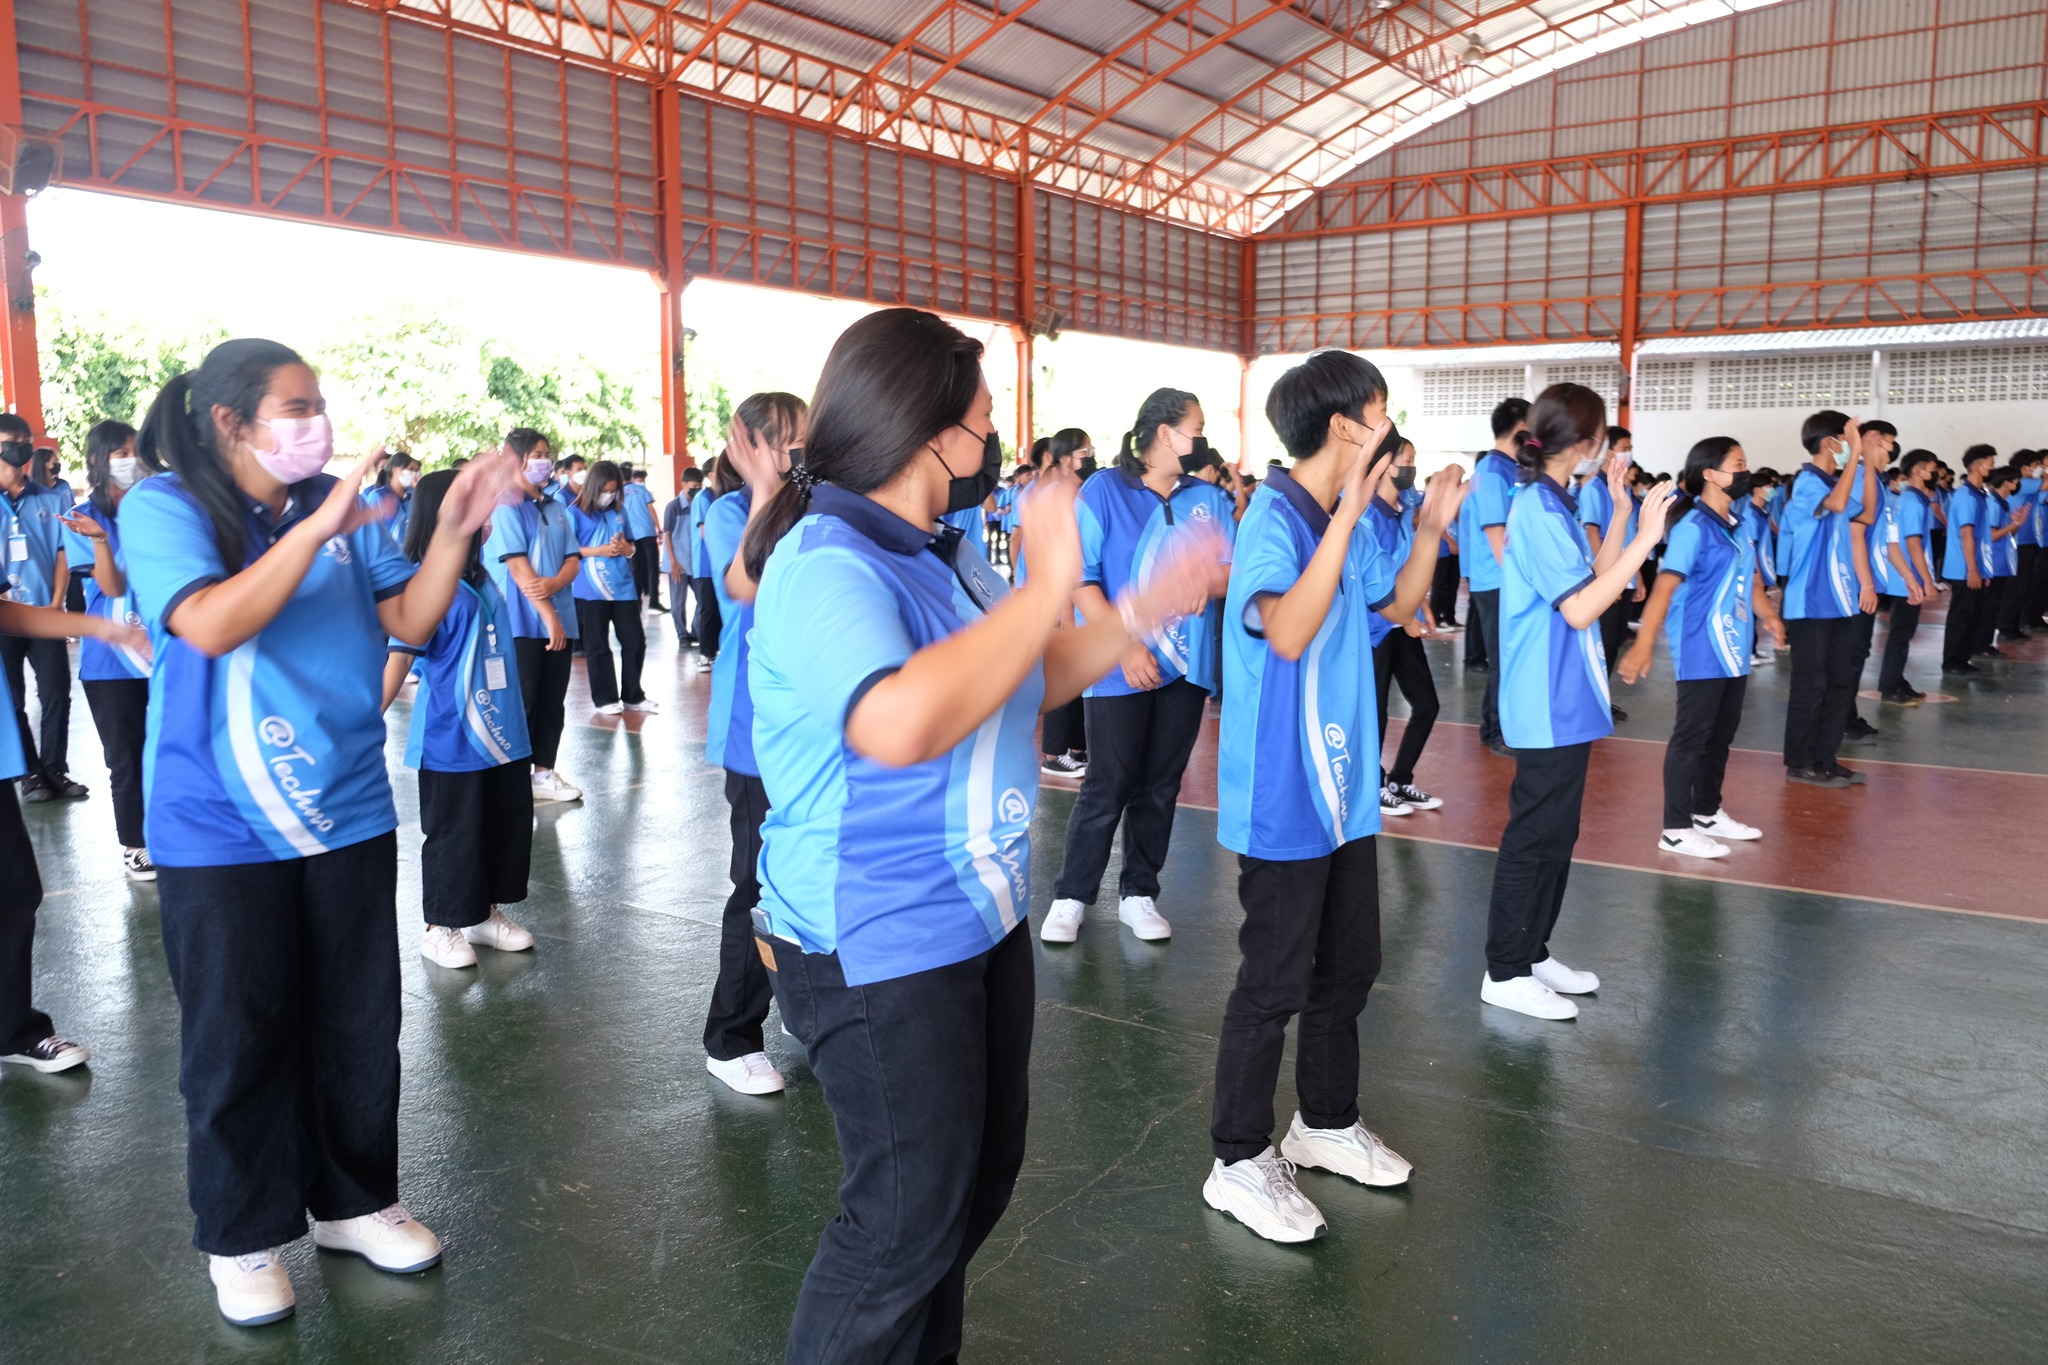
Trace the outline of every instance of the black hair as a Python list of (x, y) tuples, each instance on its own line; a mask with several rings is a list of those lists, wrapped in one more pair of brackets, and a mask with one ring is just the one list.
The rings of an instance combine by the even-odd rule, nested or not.
[(1987, 477), (1987, 485), (2002, 485), (2008, 483), (2016, 483), (2021, 477), (2017, 470), (2007, 465), (1993, 470)]
[(1610, 425), (1608, 429), (1607, 439), (1610, 446), (1617, 446), (1623, 441), (1632, 441), (1632, 434), (1626, 427)]
[(52, 467), (58, 462), (56, 450), (50, 446), (36, 446), (33, 451), (30, 469), (33, 482), (43, 486), (54, 486), (56, 476)]
[(1510, 397), (1500, 401), (1491, 412), (1491, 429), (1496, 440), (1509, 434), (1530, 418), (1531, 406), (1528, 400), (1520, 397)]
[(700, 484), (704, 483), (705, 471), (700, 467), (692, 466), (682, 472), (680, 482), (685, 483), (694, 482)]
[[(1731, 450), (1741, 443), (1734, 437), (1716, 436), (1702, 439), (1693, 445), (1687, 455), (1679, 482), (1684, 492), (1696, 498), (1702, 494), (1705, 485), (1704, 470), (1720, 468)], [(1676, 513), (1667, 519), (1667, 524), (1675, 524), (1677, 517)], [(1614, 428), (1609, 428), (1609, 438), (1612, 442)]]
[(1896, 426), (1888, 421), (1878, 419), (1874, 419), (1860, 424), (1860, 432), (1875, 432), (1896, 439), (1898, 434)]
[(535, 449), (543, 444), (552, 444), (544, 434), (532, 427), (516, 427), (507, 432), (504, 438), (504, 445), (523, 461), (530, 457)]
[(89, 499), (93, 506), (104, 515), (115, 516), (115, 502), (108, 485), (108, 462), (112, 456), (136, 437), (136, 429), (127, 423), (107, 418), (94, 425), (88, 432), (86, 447), (86, 467)]
[(1362, 424), (1364, 407), (1388, 391), (1384, 376), (1371, 362), (1344, 350), (1328, 349), (1314, 352), (1280, 376), (1269, 393), (1265, 407), (1266, 415), (1290, 457), (1298, 460), (1314, 456), (1329, 439), (1331, 420), (1340, 414)]
[(823, 480), (863, 496), (889, 483), (935, 438), (965, 418), (983, 384), (981, 344), (931, 312), (908, 308), (879, 310), (855, 322), (835, 341), (824, 366), (811, 405), (811, 421), (805, 448), (806, 480), (784, 482), (765, 509), (758, 509), (741, 548), (746, 572), (758, 582), (775, 544), (802, 518), (809, 504), (808, 481)]
[(781, 391), (753, 393), (740, 402), (732, 414), (748, 432), (757, 439), (765, 439), (778, 449), (787, 449), (801, 443), (804, 424), (808, 416), (808, 405), (799, 396)]
[(33, 441), (33, 430), (26, 420), (18, 415), (10, 412), (0, 412), (0, 439), (24, 441)]
[(387, 453), (386, 461), (376, 474), (375, 483), (377, 487), (388, 487), (394, 472), (406, 469), (416, 469), (420, 467), (421, 462), (406, 451), (393, 451)]
[(1054, 465), (1081, 450), (1091, 448), (1092, 442), (1087, 432), (1079, 428), (1066, 428), (1058, 431), (1048, 438), (1045, 450), (1046, 463)]
[(1909, 452), (1902, 460), (1898, 468), (1902, 476), (1909, 477), (1921, 464), (1934, 463), (1939, 467), (1939, 461), (1932, 451), (1921, 448)]
[(1175, 426), (1200, 402), (1192, 392), (1170, 388), (1160, 388), (1150, 393), (1141, 405), (1131, 430), (1122, 435), (1117, 460), (1117, 468), (1139, 476), (1145, 471), (1144, 452), (1155, 438), (1156, 429), (1162, 425)]
[(606, 483), (618, 482), (621, 495), (626, 481), (618, 464), (607, 460), (600, 460), (587, 466), (588, 475), (576, 498), (577, 505), (588, 515), (595, 516), (606, 510), (597, 504)]
[[(401, 550), (414, 563), (421, 563), (427, 554), (438, 526), (439, 513), (448, 492), (459, 472), (450, 468), (423, 475), (414, 490), (406, 533)], [(487, 522), (473, 535), (463, 576), (472, 586), (479, 586), (486, 575), (480, 552), (491, 527)]]
[(1606, 407), (1601, 395), (1582, 385), (1561, 382), (1545, 388), (1528, 411), (1528, 429), (1517, 446), (1515, 456), (1522, 482), (1531, 482), (1542, 476), (1547, 462), (1584, 441), (1597, 440), (1606, 427)]
[(256, 338), (236, 338), (212, 348), (196, 370), (180, 374), (167, 383), (150, 406), (137, 436), (137, 452), (149, 466), (173, 471), (207, 515), (224, 569), (231, 575), (242, 570), (248, 546), (246, 531), (247, 500), (236, 484), (213, 415), (214, 407), (225, 407), (244, 424), (251, 424), (277, 370), (306, 363), (298, 353), (277, 342)]
[(736, 492), (744, 485), (744, 480), (728, 454), (722, 451), (713, 461), (708, 472), (706, 481), (714, 499)]
[(1052, 436), (1040, 436), (1033, 441), (1027, 461), (1034, 470), (1043, 468), (1046, 456), (1052, 444)]
[(581, 455), (570, 453), (561, 456), (555, 460), (554, 465), (558, 471), (568, 471), (574, 466), (581, 465), (588, 468), (589, 462)]
[(1774, 486), (1779, 482), (1781, 475), (1772, 467), (1763, 467), (1752, 472), (1752, 486), (1762, 485), (1767, 486)]
[(1986, 459), (1997, 460), (1997, 451), (1992, 445), (1980, 443), (1969, 446), (1963, 454), (1961, 462), (1963, 470), (1967, 473), (1969, 466), (1980, 460)]
[(1842, 412), (1831, 410), (1822, 410), (1811, 415), (1802, 423), (1801, 438), (1802, 445), (1809, 455), (1819, 454), (1824, 439), (1844, 437), (1850, 418)]

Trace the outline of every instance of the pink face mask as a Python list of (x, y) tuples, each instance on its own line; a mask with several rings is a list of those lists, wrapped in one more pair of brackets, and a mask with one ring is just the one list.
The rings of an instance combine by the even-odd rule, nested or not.
[(271, 429), (276, 448), (267, 452), (249, 445), (250, 452), (265, 471), (282, 483), (293, 484), (321, 472), (333, 455), (333, 436), (330, 420), (324, 413), (308, 418), (257, 419)]

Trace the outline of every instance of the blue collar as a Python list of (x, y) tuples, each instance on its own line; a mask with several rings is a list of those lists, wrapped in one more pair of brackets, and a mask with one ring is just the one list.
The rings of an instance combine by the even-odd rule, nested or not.
[(1114, 467), (1114, 471), (1131, 491), (1149, 493), (1163, 501), (1170, 501), (1172, 496), (1194, 483), (1203, 482), (1191, 475), (1183, 473), (1177, 476), (1174, 484), (1167, 494), (1162, 497), (1145, 484), (1141, 475), (1133, 473), (1119, 465)]
[(1266, 483), (1285, 499), (1306, 524), (1318, 541), (1327, 532), (1331, 519), (1330, 515), (1310, 493), (1283, 468), (1277, 466), (1270, 468)]
[(1572, 513), (1576, 514), (1578, 509), (1577, 500), (1573, 493), (1569, 491), (1559, 484), (1547, 474), (1542, 474), (1534, 481), (1540, 484), (1547, 485)]
[(1370, 499), (1372, 511), (1384, 518), (1390, 520), (1400, 520), (1404, 514), (1403, 509), (1396, 505), (1391, 507), (1383, 498), (1376, 495)]
[(1822, 479), (1831, 490), (1838, 479), (1839, 473), (1831, 475), (1822, 470), (1815, 464), (1810, 461), (1802, 464), (1800, 472), (1809, 472)]
[(903, 556), (918, 554), (933, 544), (935, 533), (930, 529), (915, 526), (868, 498), (828, 483), (820, 483), (811, 490), (809, 512), (832, 515), (846, 522), (881, 548)]

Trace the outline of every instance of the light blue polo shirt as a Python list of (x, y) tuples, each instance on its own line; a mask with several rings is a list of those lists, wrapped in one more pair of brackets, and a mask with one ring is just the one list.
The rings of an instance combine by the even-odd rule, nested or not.
[(2033, 512), (2029, 522), (2034, 544), (2041, 546), (2048, 546), (2048, 494), (2037, 492), (2033, 505)]
[(1328, 528), (1331, 517), (1291, 475), (1275, 466), (1253, 494), (1238, 529), (1234, 566), (1223, 613), (1224, 696), (1218, 760), (1218, 839), (1227, 849), (1246, 856), (1289, 861), (1325, 857), (1347, 842), (1377, 834), (1382, 827), (1377, 791), (1381, 778), (1369, 625), (1394, 594), (1396, 568), (1363, 517), (1349, 539), (1341, 578), (1323, 622), (1299, 660), (1282, 659), (1267, 644), (1259, 611), (1261, 598), (1282, 595), (1296, 584)]
[[(1114, 604), (1127, 589), (1143, 586), (1179, 525), (1208, 525), (1218, 530), (1227, 545), (1235, 538), (1234, 501), (1213, 485), (1189, 475), (1180, 475), (1167, 497), (1154, 492), (1136, 475), (1112, 466), (1088, 478), (1076, 500), (1083, 564), (1083, 582), (1096, 587)], [(1149, 646), (1160, 671), (1162, 685), (1184, 677), (1214, 695), (1220, 684), (1218, 642), (1222, 610), (1214, 602), (1198, 614), (1169, 621)], [(1084, 692), (1089, 698), (1138, 694), (1118, 666)]]
[[(514, 638), (546, 639), (549, 634), (538, 612), (512, 576), (504, 561), (510, 557), (523, 556), (537, 577), (554, 577), (570, 555), (579, 553), (563, 502), (545, 496), (495, 508), (483, 553), (486, 569), (507, 605), (507, 616)], [(578, 615), (574, 605), (574, 581), (556, 592), (551, 603), (568, 639), (579, 637)]]
[(690, 571), (693, 578), (712, 578), (708, 549), (703, 536), (703, 529), (709, 509), (717, 499), (707, 483), (691, 501), (692, 554)]
[(644, 483), (628, 481), (621, 490), (619, 504), (623, 512), (628, 538), (635, 541), (655, 537), (657, 533), (654, 509), (654, 496)]
[(6, 600), (32, 606), (47, 607), (61, 603), (62, 589), (52, 589), (57, 557), (64, 547), (64, 529), (59, 518), (73, 509), (66, 493), (29, 481), (19, 497), (0, 493), (0, 544), (6, 556)]
[(1867, 543), (1875, 591), (1882, 595), (1903, 595), (1906, 590), (1905, 581), (1890, 559), (1889, 548), (1898, 545), (1903, 556), (1904, 548), (1897, 531), (1897, 503), (1899, 496), (1880, 486), (1881, 505), (1875, 524), (1868, 528)]
[(487, 575), (480, 584), (460, 583), (446, 615), (424, 648), (391, 639), (388, 649), (424, 660), (413, 704), (404, 761), (410, 767), (440, 772), (480, 771), (530, 759), (531, 751), (505, 599)]
[(2013, 518), (2013, 506), (2010, 500), (1995, 493), (1989, 493), (1987, 538), (1989, 554), (1989, 572), (1992, 577), (2011, 577), (2017, 575), (2017, 533), (1998, 539), (1992, 538), (1996, 532), (2010, 525)]
[[(26, 756), (20, 742), (19, 727), (12, 724), (0, 724), (0, 780), (13, 780), (27, 774)], [(4, 705), (8, 714), (13, 710), (13, 697), (4, 669), (0, 669), (0, 705)]]
[(412, 500), (410, 494), (402, 494), (387, 484), (365, 489), (361, 495), (362, 501), (384, 518), (380, 523), (388, 536), (402, 549), (409, 526)]
[[(1412, 551), (1414, 537), (1411, 510), (1391, 508), (1383, 498), (1375, 496), (1368, 511), (1360, 523), (1371, 531), (1382, 552), (1397, 573)], [(1381, 613), (1375, 610), (1367, 618), (1369, 643), (1375, 649), (1397, 627)]]
[(694, 539), (689, 500), (679, 492), (664, 508), (662, 525), (668, 540), (668, 572), (683, 578), (693, 578)]
[[(97, 558), (93, 541), (66, 527), (63, 536), (69, 566), (87, 571), (84, 592), (86, 614), (133, 626), (143, 624), (135, 607), (132, 589), (114, 597), (104, 592), (91, 572)], [(79, 675), (80, 681), (145, 680), (152, 675), (151, 660), (144, 654), (123, 645), (115, 645), (87, 635), (80, 640)], [(116, 568), (126, 575), (127, 567), (116, 517), (102, 512), (89, 500), (74, 509), (74, 514), (94, 521), (104, 529)]]
[(1946, 537), (1941, 571), (1943, 578), (1957, 582), (1966, 582), (1968, 571), (1961, 533), (1963, 527), (1971, 527), (1977, 551), (1978, 574), (1988, 576), (1990, 569), (1988, 538), (1990, 523), (1990, 495), (1987, 489), (1980, 489), (1966, 481), (1958, 483), (1951, 492), (1948, 504), (1948, 533)]
[(2019, 482), (2017, 494), (2012, 503), (2013, 509), (2024, 509), (2027, 518), (2011, 539), (2018, 546), (2041, 545), (2037, 525), (2037, 515), (2041, 499), (2042, 480), (2035, 478), (2022, 478)]
[(1677, 681), (1742, 677), (1749, 674), (1755, 634), (1752, 600), (1756, 554), (1745, 517), (1726, 522), (1700, 501), (1670, 531), (1659, 571), (1679, 577), (1665, 623)]
[(863, 497), (823, 484), (811, 493), (809, 511), (780, 542), (765, 567), (756, 604), (749, 678), (756, 711), (753, 738), (769, 800), (760, 859), (761, 904), (770, 932), (815, 953), (837, 952), (848, 985), (865, 985), (957, 963), (990, 949), (1027, 920), (1030, 894), (1030, 827), (1038, 786), (1037, 722), (1043, 695), (1042, 673), (1035, 666), (1002, 707), (949, 753), (912, 767), (890, 768), (857, 754), (844, 738), (847, 716), (866, 692), (921, 650), (980, 620), (1008, 590), (971, 540), (912, 525)]
[(1785, 619), (1843, 619), (1857, 614), (1860, 591), (1854, 568), (1850, 522), (1863, 510), (1862, 491), (1863, 467), (1859, 464), (1846, 508), (1838, 513), (1822, 512), (1822, 505), (1833, 490), (1839, 475), (1828, 475), (1809, 462), (1798, 470), (1780, 528), (1778, 566), (1784, 582), (1783, 613)]
[(1572, 497), (1547, 476), (1523, 486), (1513, 497), (1508, 520), (1508, 551), (1500, 602), (1500, 663), (1499, 708), (1503, 739), (1511, 748), (1556, 748), (1591, 741), (1613, 732), (1603, 649), (1596, 628), (1572, 629), (1557, 606), (1595, 579), (1587, 541)]
[(388, 649), (376, 603), (401, 592), (415, 570), (379, 526), (365, 525), (328, 541), (283, 609), (259, 634), (220, 658), (209, 658), (171, 632), (167, 620), (191, 593), (241, 572), (326, 496), (337, 480), (323, 474), (294, 485), (282, 519), (274, 523), (260, 503), (245, 504), (245, 563), (229, 568), (218, 556), (211, 519), (175, 473), (143, 479), (123, 500), (120, 517), (132, 591), (151, 635), (155, 656), (144, 753), (146, 837), (154, 861), (169, 867), (284, 861), (349, 846), (394, 830), (396, 818), (385, 762), (382, 675)]
[(977, 535), (982, 527), (982, 510), (980, 504), (962, 510), (943, 514), (939, 519), (941, 524), (961, 531), (963, 535)]
[(713, 586), (719, 604), (721, 621), (717, 655), (712, 668), (710, 707), (707, 719), (706, 758), (712, 764), (742, 775), (759, 775), (753, 744), (753, 705), (748, 683), (749, 635), (754, 621), (754, 607), (733, 597), (726, 584), (726, 571), (739, 556), (751, 507), (751, 488), (744, 488), (713, 501), (705, 519), (702, 536), (707, 545)]
[(1776, 587), (1778, 580), (1775, 564), (1774, 536), (1767, 509), (1758, 505), (1752, 499), (1744, 498), (1741, 509), (1746, 530), (1756, 550), (1758, 569), (1767, 587)]
[[(1577, 518), (1581, 524), (1596, 527), (1605, 541), (1614, 515), (1613, 497), (1603, 477), (1596, 473), (1577, 490), (1575, 497), (1578, 509)], [(1632, 540), (1638, 527), (1640, 502), (1632, 496), (1624, 535), (1626, 540)]]
[[(578, 574), (571, 586), (574, 599), (581, 601), (635, 601), (637, 596), (632, 576), (630, 556), (601, 556), (584, 554)], [(606, 546), (625, 531), (624, 517), (616, 505), (591, 515), (574, 502), (566, 506), (569, 525), (578, 545), (584, 549)]]
[(1477, 456), (1469, 491), (1459, 510), (1458, 535), (1462, 558), (1461, 568), (1472, 592), (1497, 591), (1502, 587), (1502, 569), (1483, 530), (1488, 526), (1506, 526), (1509, 504), (1520, 478), (1515, 460), (1497, 450), (1487, 450)]
[[(1896, 544), (1910, 574), (1917, 580), (1917, 571), (1911, 551), (1911, 540), (1919, 540), (1922, 555), (1928, 558), (1932, 569), (1929, 538), (1933, 524), (1931, 501), (1925, 493), (1911, 488), (1903, 488), (1890, 500), (1888, 508), (1890, 525), (1886, 532), (1886, 545)], [(1907, 581), (1891, 570), (1891, 577), (1899, 586), (1881, 590), (1902, 596), (1907, 590)], [(1932, 583), (1923, 583), (1922, 587), (1932, 589)]]

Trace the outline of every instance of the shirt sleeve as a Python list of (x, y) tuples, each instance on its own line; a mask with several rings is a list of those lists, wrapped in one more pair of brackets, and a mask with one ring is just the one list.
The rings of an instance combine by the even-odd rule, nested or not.
[(500, 507), (493, 510), (490, 535), (487, 545), (489, 552), (496, 555), (500, 562), (511, 557), (529, 555), (530, 546), (526, 527), (517, 507)]
[(1586, 482), (1578, 497), (1579, 521), (1583, 524), (1592, 525), (1604, 533), (1613, 513), (1612, 497), (1598, 475)]
[(59, 548), (65, 552), (69, 569), (91, 569), (97, 561), (93, 541), (65, 525), (61, 530)]
[[(842, 731), (852, 708), (877, 683), (902, 667), (917, 650), (903, 623), (900, 605), (874, 569), (849, 550), (827, 546), (804, 551), (788, 562), (756, 602), (757, 655), (801, 664), (782, 670), (803, 708)], [(831, 649), (817, 649), (818, 640), (833, 640)]]
[(1684, 518), (1670, 531), (1665, 554), (1658, 565), (1659, 573), (1671, 573), (1682, 578), (1690, 576), (1696, 563), (1700, 544), (1700, 531), (1695, 519), (1689, 516)]
[(1897, 518), (1901, 540), (1915, 536), (1925, 536), (1928, 530), (1929, 516), (1926, 503), (1914, 498), (1901, 498)]
[(1479, 484), (1471, 495), (1478, 499), (1477, 523), (1481, 531), (1492, 526), (1505, 526), (1508, 514), (1510, 490), (1506, 478), (1499, 470), (1500, 460), (1489, 457), (1481, 461)]
[(713, 577), (722, 576), (730, 565), (738, 558), (748, 520), (749, 509), (737, 495), (721, 498), (711, 506), (705, 519), (703, 533), (708, 544)]
[(1082, 583), (1100, 588), (1103, 581), (1102, 558), (1106, 536), (1106, 530), (1094, 500), (1085, 487), (1081, 496), (1076, 499), (1075, 504), (1082, 558)]
[(349, 543), (353, 551), (361, 556), (367, 569), (375, 599), (380, 602), (399, 594), (416, 571), (417, 566), (408, 559), (384, 528), (383, 522), (356, 528), (350, 535)]
[(1259, 604), (1263, 598), (1284, 594), (1298, 581), (1304, 566), (1273, 503), (1249, 509), (1234, 546), (1233, 584), (1242, 585), (1243, 618), (1239, 625), (1254, 637), (1263, 638), (1264, 633)]
[(1593, 580), (1586, 544), (1576, 523), (1563, 514), (1532, 506), (1532, 514), (1517, 520), (1509, 541), (1509, 551), (1541, 597), (1555, 607)]
[(1796, 519), (1810, 519), (1823, 515), (1822, 504), (1830, 492), (1822, 478), (1802, 471), (1795, 479), (1790, 500), (1790, 508)]
[(151, 487), (153, 481), (144, 481), (125, 498), (122, 510), (123, 545), (130, 585), (142, 618), (153, 628), (168, 630), (168, 617), (190, 594), (230, 576), (216, 547), (211, 520), (191, 498), (170, 487)]
[[(1393, 596), (1398, 568), (1381, 539), (1366, 523), (1373, 514), (1369, 513), (1355, 528), (1347, 550), (1347, 571), (1364, 596), (1370, 611), (1378, 612), (1389, 604)], [(1398, 537), (1399, 532), (1397, 524), (1394, 531)]]

